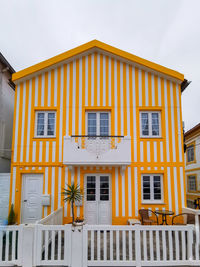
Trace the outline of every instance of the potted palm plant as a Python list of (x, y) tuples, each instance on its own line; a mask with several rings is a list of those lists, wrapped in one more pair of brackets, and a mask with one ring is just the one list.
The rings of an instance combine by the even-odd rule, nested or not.
[(84, 224), (84, 219), (80, 220), (80, 218), (77, 218), (77, 220), (74, 219), (74, 206), (75, 202), (80, 202), (82, 200), (83, 194), (82, 190), (81, 190), (79, 185), (77, 184), (76, 186), (73, 182), (71, 185), (67, 184), (67, 188), (64, 188), (62, 193), (64, 196), (64, 201), (70, 203), (72, 212), (72, 224), (76, 226), (79, 226)]

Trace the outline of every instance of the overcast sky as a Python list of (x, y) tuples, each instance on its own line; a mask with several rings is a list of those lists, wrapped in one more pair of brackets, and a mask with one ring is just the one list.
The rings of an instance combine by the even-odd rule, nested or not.
[(0, 0), (0, 11), (1, 9), (0, 22), (1, 27), (0, 34), (0, 50), (14, 68), (17, 71), (44, 60), (89, 41), (93, 39), (97, 39), (104, 42), (149, 60), (160, 64), (178, 71), (184, 74), (185, 78), (192, 81), (190, 85), (182, 95), (182, 102), (183, 118), (187, 130), (200, 122), (200, 17), (199, 13), (200, 7), (200, 0), (194, 0), (88, 0), (74, 1), (60, 0)]

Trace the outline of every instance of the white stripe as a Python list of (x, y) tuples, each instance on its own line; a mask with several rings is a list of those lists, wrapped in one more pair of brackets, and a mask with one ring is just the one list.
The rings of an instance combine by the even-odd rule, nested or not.
[(163, 142), (160, 142), (160, 161), (163, 162)]
[(116, 217), (120, 216), (119, 215), (119, 196), (118, 181), (118, 168), (115, 168), (115, 192), (116, 206)]
[(20, 87), (19, 84), (16, 88), (17, 97), (16, 110), (16, 116), (15, 131), (15, 138), (14, 145), (15, 143), (14, 148), (14, 162), (16, 162), (17, 158), (18, 141), (18, 134), (19, 128), (18, 130), (19, 116), (19, 101), (20, 91)]
[(126, 85), (127, 91), (126, 93), (127, 97), (126, 102), (127, 100), (127, 135), (130, 136), (130, 123), (132, 124), (134, 122), (130, 122), (130, 101), (129, 90), (130, 90), (129, 85), (129, 66), (130, 65), (126, 64)]
[(16, 203), (15, 202), (15, 193), (16, 179), (16, 167), (13, 167), (13, 172), (12, 187), (12, 204)]
[(31, 108), (32, 92), (32, 80), (30, 80), (29, 83), (29, 92), (28, 107), (28, 120), (27, 124), (28, 122), (27, 129), (27, 142), (26, 147), (27, 145), (26, 150), (26, 162), (29, 162), (29, 156), (30, 140), (30, 122), (31, 112)]
[[(80, 167), (78, 167), (77, 170), (77, 183), (80, 187)], [(77, 215), (79, 218), (80, 214), (80, 207), (77, 207)]]
[(138, 216), (138, 182), (137, 171), (137, 167), (134, 167), (134, 177), (135, 185), (134, 183), (135, 189), (135, 216)]
[(118, 131), (118, 125), (117, 110), (117, 62), (118, 61), (114, 60), (114, 80), (115, 96), (115, 135), (117, 135)]
[(111, 106), (111, 59), (109, 56), (109, 62), (108, 60), (109, 68), (109, 82), (108, 80), (109, 88), (109, 106)]
[(64, 69), (62, 65), (61, 70), (61, 77), (60, 92), (60, 120), (59, 135), (59, 162), (63, 161), (62, 160), (62, 146), (63, 148), (62, 141), (62, 134), (63, 118), (63, 83)]
[(154, 162), (157, 162), (157, 142), (154, 142)]
[(48, 72), (48, 108), (50, 106), (51, 102), (51, 72)]
[(91, 59), (91, 106), (94, 106), (94, 54), (92, 54)]
[(32, 162), (35, 162), (36, 158), (36, 143), (37, 142), (33, 141), (33, 145), (32, 156)]
[(49, 162), (49, 141), (46, 141), (46, 162)]
[(38, 86), (39, 82), (38, 79), (38, 75), (35, 80), (35, 107), (39, 106), (38, 105)]
[(62, 169), (63, 168), (59, 167), (59, 171), (58, 184), (58, 208), (62, 207), (61, 206), (61, 179), (62, 171), (61, 173)]
[(179, 97), (179, 87), (177, 83), (176, 85), (176, 89), (177, 105), (177, 112), (178, 128), (178, 134), (179, 150), (179, 160), (181, 163), (183, 159), (182, 158), (182, 145), (181, 138), (182, 140), (181, 124), (180, 108)]
[(39, 143), (39, 162), (42, 162), (42, 158), (43, 148), (43, 143), (41, 140)]
[(167, 89), (166, 80), (164, 80), (164, 85), (165, 101), (165, 115), (166, 131), (166, 144), (167, 158), (167, 162), (169, 162), (169, 135), (168, 120), (168, 108), (167, 93)]
[(155, 85), (154, 80), (154, 76), (152, 73), (151, 77), (152, 85), (152, 106), (155, 106)]
[(82, 57), (79, 61), (79, 135), (83, 134), (82, 133)]
[(148, 96), (148, 74), (149, 73), (145, 72), (145, 102), (147, 107), (149, 105)]
[(69, 82), (70, 78), (69, 71), (70, 71), (69, 64), (67, 66), (67, 86), (66, 101), (66, 136), (70, 135), (69, 134), (69, 107), (70, 109), (69, 104)]
[(176, 214), (178, 214), (178, 210), (179, 212), (178, 207), (178, 193), (177, 178), (177, 168), (176, 167), (172, 168), (174, 169), (174, 182), (175, 196), (175, 204)]
[(85, 105), (88, 106), (88, 56), (86, 56), (85, 59)]
[(54, 197), (55, 183), (55, 167), (52, 167), (52, 178), (51, 193), (51, 214), (54, 210)]
[(171, 178), (170, 171), (170, 167), (167, 167), (167, 174), (168, 188), (168, 196), (169, 210), (172, 210), (172, 205), (171, 200), (172, 202), (171, 197)]
[(103, 56), (103, 106), (107, 105), (106, 104), (106, 59), (104, 55)]
[(150, 143), (151, 142), (147, 141), (147, 161), (150, 162)]
[(120, 63), (120, 83), (121, 101), (120, 100), (121, 104), (121, 134), (123, 137), (124, 133), (124, 107), (125, 109), (124, 105), (124, 101), (123, 97), (124, 99), (123, 90), (124, 90), (123, 85), (123, 65), (124, 64)]
[(140, 144), (140, 161), (143, 162), (143, 141), (141, 141)]
[(100, 56), (101, 55), (97, 54), (97, 106), (100, 106)]
[[(68, 180), (68, 169), (69, 168), (65, 167), (65, 183), (64, 188), (66, 189), (67, 188)], [(67, 205), (68, 207), (66, 200), (64, 203), (64, 217), (68, 216), (67, 215)]]
[[(48, 194), (48, 169), (50, 168), (46, 167), (45, 168), (45, 194)], [(47, 215), (47, 208), (45, 205), (44, 210), (44, 217), (48, 216)]]
[(42, 77), (42, 81), (41, 92), (41, 106), (44, 106), (44, 84), (45, 80), (45, 76), (43, 73)]
[(73, 99), (72, 104), (73, 102), (72, 106), (73, 104), (72, 109), (72, 135), (76, 134), (75, 133), (75, 109), (76, 103), (75, 105), (76, 101), (76, 61), (73, 61)]
[(180, 178), (181, 188), (181, 192), (182, 206), (183, 208), (185, 205), (185, 200), (184, 185), (184, 178), (183, 171), (183, 167), (180, 167)]
[(57, 106), (57, 69), (55, 69), (54, 72), (54, 106)]
[(174, 114), (174, 110), (173, 95), (173, 87), (171, 81), (170, 84), (170, 89), (171, 105), (171, 117), (172, 133), (172, 139), (173, 155), (173, 162), (176, 162), (176, 152), (175, 148), (176, 150), (175, 137), (175, 129)]
[(121, 187), (122, 193), (122, 216), (125, 216), (125, 175), (124, 171), (122, 175), (121, 173), (122, 185), (122, 189)]
[(131, 173), (131, 169), (132, 168), (128, 167), (128, 209), (129, 211), (128, 216), (132, 217), (132, 180)]
[(158, 79), (158, 105), (161, 106), (161, 80), (159, 76)]
[(21, 148), (20, 155), (20, 162), (24, 161), (23, 160), (24, 143), (24, 131), (25, 115), (25, 107), (26, 91), (26, 83), (24, 83), (23, 86), (23, 100), (22, 115), (22, 124), (21, 128), (22, 126), (21, 131), (21, 145), (20, 150)]
[(134, 161), (137, 162), (137, 131), (136, 114), (136, 101), (135, 97), (136, 99), (135, 88), (135, 68), (132, 68), (132, 82), (133, 98), (133, 131), (134, 147)]
[(139, 106), (142, 106), (142, 73), (140, 69), (138, 70), (139, 76)]
[(154, 170), (157, 170), (158, 168), (159, 167), (154, 167)]
[(52, 147), (52, 162), (55, 162), (56, 146), (56, 142), (54, 141), (53, 140)]

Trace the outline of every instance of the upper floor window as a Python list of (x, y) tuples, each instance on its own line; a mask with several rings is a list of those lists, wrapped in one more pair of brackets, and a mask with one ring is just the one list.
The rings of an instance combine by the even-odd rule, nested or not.
[(154, 174), (148, 175), (150, 174), (144, 174), (146, 175), (142, 175), (142, 201), (143, 203), (148, 202), (162, 202), (163, 200), (163, 186), (162, 175), (158, 174)]
[(188, 191), (196, 191), (197, 190), (196, 181), (196, 176), (194, 175), (190, 175), (192, 176), (188, 176)]
[(141, 137), (160, 137), (161, 135), (161, 125), (160, 116), (160, 112), (145, 111), (143, 112), (144, 111), (140, 112), (140, 129)]
[(186, 149), (187, 153), (187, 162), (190, 163), (194, 162), (195, 160), (194, 148), (194, 144), (190, 144), (192, 145), (187, 146), (187, 151)]
[(88, 112), (87, 115), (87, 134), (90, 136), (108, 136), (110, 131), (110, 113), (108, 112)]
[(37, 111), (36, 114), (36, 119), (35, 136), (38, 137), (55, 137), (55, 126), (56, 116), (56, 112), (50, 111)]

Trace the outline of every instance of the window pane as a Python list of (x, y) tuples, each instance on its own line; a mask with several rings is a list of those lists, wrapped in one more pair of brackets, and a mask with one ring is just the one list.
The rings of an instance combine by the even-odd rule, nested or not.
[(187, 147), (187, 158), (188, 162), (190, 162), (194, 161), (194, 145), (190, 145), (192, 146)]
[(108, 201), (109, 199), (109, 177), (107, 176), (100, 176), (100, 200)]
[(54, 133), (55, 129), (55, 113), (48, 113), (48, 121), (47, 130), (47, 134), (48, 136), (52, 136), (56, 133)]
[(87, 176), (87, 201), (95, 201), (96, 199), (96, 177), (94, 176)]
[(149, 134), (149, 124), (148, 117), (148, 113), (142, 113), (141, 116), (142, 131), (142, 133), (143, 136), (148, 136)]
[(143, 199), (146, 200), (150, 200), (150, 176), (143, 176)]
[(152, 135), (155, 136), (159, 136), (159, 113), (152, 113)]
[(189, 191), (196, 191), (196, 177), (194, 176), (189, 176), (188, 179), (188, 185), (189, 189), (188, 187)]
[(154, 192), (154, 200), (161, 200), (161, 177), (159, 176), (153, 176), (153, 180)]
[(103, 136), (108, 136), (109, 134), (109, 114), (107, 113), (100, 113), (100, 135)]
[(43, 136), (44, 134), (44, 115), (46, 114), (42, 113), (37, 113), (37, 136)]
[(95, 136), (96, 134), (96, 113), (88, 113), (88, 135), (91, 136)]

